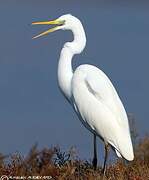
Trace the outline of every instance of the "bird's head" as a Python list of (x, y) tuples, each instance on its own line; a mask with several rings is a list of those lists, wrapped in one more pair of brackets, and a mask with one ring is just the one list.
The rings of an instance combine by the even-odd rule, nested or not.
[(81, 24), (80, 20), (70, 14), (65, 14), (67, 15), (63, 15), (56, 19), (51, 21), (47, 21), (33, 22), (32, 25), (54, 25), (54, 27), (49, 29), (48, 30), (43, 32), (38, 35), (37, 34), (34, 38), (33, 36), (33, 39), (43, 36), (44, 35), (50, 34), (48, 33), (53, 32), (61, 29), (64, 30), (72, 30), (76, 28), (74, 27), (78, 27), (80, 24), (81, 26)]

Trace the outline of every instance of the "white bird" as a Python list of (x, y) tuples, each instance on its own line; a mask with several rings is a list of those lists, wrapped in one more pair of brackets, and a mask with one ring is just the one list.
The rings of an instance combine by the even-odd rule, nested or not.
[(94, 152), (93, 165), (95, 169), (97, 165), (96, 136), (101, 138), (104, 142), (105, 146), (105, 156), (103, 169), (103, 173), (105, 174), (107, 157), (108, 155), (108, 147), (109, 145), (115, 150), (118, 157), (122, 157), (131, 162), (134, 158), (133, 148), (131, 139), (129, 125), (127, 115), (123, 105), (115, 89), (110, 80), (104, 72), (96, 67), (92, 65), (86, 64), (81, 65), (73, 71), (72, 64), (72, 59), (75, 54), (80, 54), (84, 50), (86, 43), (86, 37), (84, 29), (82, 24), (79, 19), (69, 14), (61, 16), (57, 19), (52, 21), (36, 22), (32, 23), (33, 25), (38, 24), (56, 25), (56, 26), (34, 37), (35, 38), (42, 36), (54, 31), (59, 30), (71, 30), (75, 39), (71, 42), (66, 42), (63, 47), (61, 51), (58, 66), (58, 83), (60, 88), (62, 92), (74, 109), (79, 118), (85, 127), (93, 134), (94, 138)]

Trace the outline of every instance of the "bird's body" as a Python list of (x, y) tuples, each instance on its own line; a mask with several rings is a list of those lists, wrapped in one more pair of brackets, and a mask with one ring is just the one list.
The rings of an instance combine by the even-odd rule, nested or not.
[(125, 159), (129, 160), (133, 160), (133, 152), (130, 135), (127, 116), (125, 110), (117, 93), (111, 82), (107, 76), (99, 69), (94, 66), (90, 65), (80, 65), (75, 71), (72, 80), (72, 96), (74, 100), (73, 102), (76, 110), (83, 122), (86, 126), (91, 131), (101, 138), (107, 143), (111, 144), (115, 149), (118, 155), (121, 154)]
[[(126, 159), (131, 161), (134, 157), (133, 152), (132, 141), (131, 143), (130, 133), (127, 115), (123, 105), (115, 89), (110, 80), (103, 71), (92, 65), (87, 64), (81, 65), (73, 72), (72, 64), (72, 60), (74, 55), (82, 52), (85, 47), (86, 43), (86, 37), (84, 29), (80, 20), (75, 17), (71, 15), (64, 15), (54, 21), (46, 22), (46, 24), (59, 24), (61, 25), (40, 34), (34, 38), (50, 33), (58, 29), (69, 30), (73, 31), (74, 41), (65, 43), (62, 49), (60, 56), (58, 67), (58, 83), (60, 88), (64, 95), (73, 107), (79, 118), (86, 128), (90, 131), (96, 136), (100, 137), (104, 142), (106, 144), (110, 144), (115, 150), (118, 156)], [(44, 24), (45, 22), (37, 22), (36, 24)]]

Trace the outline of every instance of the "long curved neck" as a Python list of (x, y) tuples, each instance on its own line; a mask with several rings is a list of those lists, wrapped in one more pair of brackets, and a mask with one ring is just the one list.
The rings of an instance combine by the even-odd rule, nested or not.
[(79, 27), (75, 28), (72, 29), (73, 35), (74, 35), (74, 39), (72, 42), (68, 42), (64, 44), (64, 46), (61, 51), (60, 57), (58, 65), (58, 83), (61, 90), (67, 99), (71, 102), (71, 98), (72, 94), (71, 89), (71, 82), (73, 75), (72, 63), (72, 59), (75, 54), (78, 54), (82, 52), (86, 44), (86, 38), (84, 30), (82, 25), (80, 22)]

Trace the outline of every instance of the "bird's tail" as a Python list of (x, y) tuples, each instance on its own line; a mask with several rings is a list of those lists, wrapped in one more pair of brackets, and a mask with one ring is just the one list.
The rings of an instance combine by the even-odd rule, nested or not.
[(117, 151), (119, 151), (115, 153), (119, 156), (118, 154), (119, 154), (124, 158), (129, 161), (132, 161), (134, 158), (133, 146), (132, 145), (131, 137), (128, 135), (129, 136), (124, 136), (123, 139), (119, 139)]

